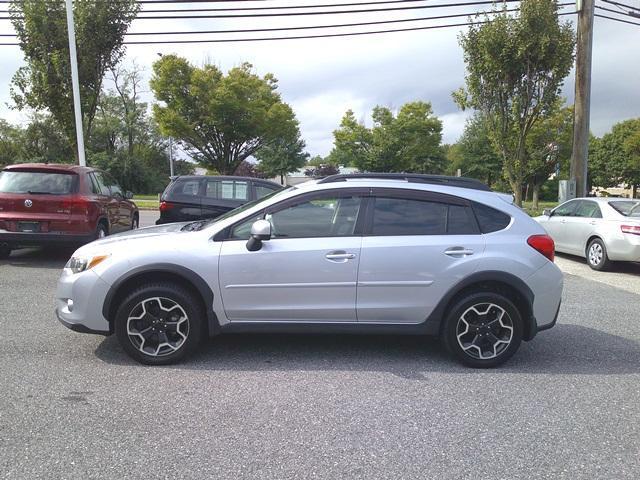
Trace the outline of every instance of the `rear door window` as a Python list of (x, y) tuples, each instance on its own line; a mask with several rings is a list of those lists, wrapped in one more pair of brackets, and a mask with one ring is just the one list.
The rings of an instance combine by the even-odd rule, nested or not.
[(63, 195), (73, 193), (77, 190), (77, 175), (73, 173), (60, 173), (29, 171), (2, 171), (0, 174), (0, 193), (37, 194)]
[(225, 180), (208, 180), (206, 184), (205, 197), (212, 199), (230, 200), (249, 201), (249, 184), (247, 181)]
[(448, 209), (448, 204), (405, 198), (392, 198), (378, 197), (374, 199), (373, 216), (371, 230), (371, 234), (375, 236), (422, 235), (441, 235), (446, 233)]
[(602, 218), (601, 210), (597, 203), (592, 201), (581, 201), (577, 208), (575, 212), (575, 217), (594, 218)]

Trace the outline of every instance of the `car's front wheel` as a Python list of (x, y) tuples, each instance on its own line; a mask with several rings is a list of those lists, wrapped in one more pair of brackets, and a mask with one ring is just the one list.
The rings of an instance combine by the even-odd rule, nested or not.
[(197, 298), (188, 290), (177, 284), (169, 283), (159, 283), (146, 285), (132, 292), (121, 304), (117, 311), (115, 319), (115, 332), (121, 345), (130, 356), (142, 364), (161, 365), (174, 363), (195, 351), (204, 335), (204, 316)]
[(0, 246), (0, 259), (5, 259), (9, 258), (10, 255), (12, 250), (7, 246)]
[(446, 318), (442, 334), (445, 345), (452, 354), (463, 363), (469, 366), (477, 368), (489, 368), (497, 366), (508, 360), (518, 350), (523, 334), (523, 322), (521, 314), (511, 300), (500, 294), (491, 292), (483, 292), (468, 295), (462, 299), (450, 308)]
[(601, 239), (595, 238), (588, 244), (586, 255), (588, 265), (593, 269), (599, 271), (603, 271), (608, 270), (611, 266), (611, 261), (609, 260), (605, 244)]

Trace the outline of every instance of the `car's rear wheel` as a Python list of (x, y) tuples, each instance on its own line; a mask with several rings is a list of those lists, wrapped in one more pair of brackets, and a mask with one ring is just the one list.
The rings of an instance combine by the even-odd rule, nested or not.
[(608, 270), (611, 266), (611, 261), (609, 260), (605, 244), (600, 238), (594, 238), (587, 247), (586, 256), (588, 265), (593, 269), (599, 271), (603, 271)]
[(134, 230), (139, 228), (139, 219), (138, 215), (134, 215), (132, 219), (131, 228), (131, 230)]
[(523, 323), (522, 316), (511, 300), (501, 294), (490, 292), (483, 292), (468, 295), (455, 304), (449, 311), (446, 318), (442, 335), (446, 347), (456, 358), (466, 365), (476, 368), (489, 368), (497, 366), (508, 360), (517, 350), (522, 340), (523, 332)]
[(196, 350), (204, 334), (204, 315), (199, 306), (200, 302), (190, 291), (176, 284), (170, 283), (158, 283), (144, 286), (131, 293), (122, 303), (118, 309), (115, 318), (115, 332), (121, 345), (130, 356), (142, 364), (161, 365), (175, 363)]
[(0, 259), (7, 259), (10, 255), (12, 251), (8, 246), (0, 246)]

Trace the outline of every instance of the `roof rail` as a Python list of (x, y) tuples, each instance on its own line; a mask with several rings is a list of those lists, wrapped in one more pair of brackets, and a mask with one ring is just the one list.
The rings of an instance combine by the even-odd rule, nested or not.
[(360, 173), (356, 174), (339, 174), (328, 176), (318, 181), (319, 184), (341, 182), (351, 179), (378, 179), (403, 180), (412, 183), (420, 183), (442, 185), (486, 191), (491, 191), (490, 187), (476, 179), (465, 177), (408, 173)]

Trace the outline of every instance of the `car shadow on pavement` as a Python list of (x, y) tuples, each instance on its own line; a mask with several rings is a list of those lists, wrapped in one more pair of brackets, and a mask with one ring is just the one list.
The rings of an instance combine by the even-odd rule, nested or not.
[[(437, 339), (411, 336), (299, 335), (221, 335), (210, 341), (195, 355), (179, 364), (163, 368), (195, 370), (228, 371), (322, 371), (387, 372), (406, 379), (427, 380), (426, 374), (433, 372), (452, 373), (470, 373), (474, 371), (459, 364), (448, 355)], [(640, 373), (640, 344), (634, 341), (587, 327), (570, 324), (558, 324), (552, 331), (540, 333), (532, 342), (523, 342), (518, 352), (506, 365), (490, 371), (496, 373), (551, 374), (596, 374), (615, 375)], [(111, 336), (102, 341), (95, 352), (97, 357), (107, 363), (121, 365), (137, 365), (122, 350), (115, 337)]]
[[(628, 262), (618, 261), (612, 263), (611, 268), (606, 272), (613, 273), (625, 273), (629, 274), (640, 275), (640, 262)], [(556, 252), (556, 256), (560, 258), (573, 261), (581, 264), (588, 269), (588, 266), (585, 258), (573, 255), (562, 253)], [(592, 272), (596, 275), (600, 272), (594, 271)]]
[(60, 247), (56, 248), (52, 247), (46, 248), (32, 248), (15, 250), (7, 259), (0, 260), (0, 266), (5, 265), (9, 265), (17, 267), (33, 268), (62, 269), (73, 253), (74, 248)]

